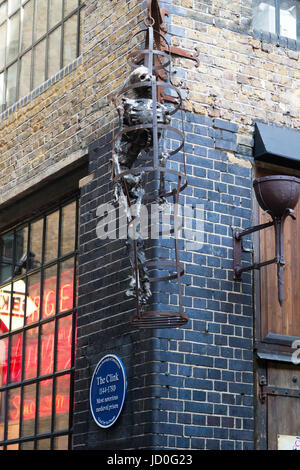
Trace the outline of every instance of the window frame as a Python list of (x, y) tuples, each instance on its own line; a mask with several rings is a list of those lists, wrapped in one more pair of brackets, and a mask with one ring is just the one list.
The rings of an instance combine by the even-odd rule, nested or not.
[[(285, 38), (291, 41), (296, 41), (296, 42), (300, 41), (300, 18), (299, 18), (298, 22), (296, 18), (296, 22), (297, 38), (295, 39), (291, 38), (287, 36), (280, 34), (280, 1), (282, 0), (274, 0), (275, 4), (275, 33), (270, 32), (270, 31), (259, 29), (253, 28), (259, 31), (265, 33), (270, 34), (277, 37), (277, 39), (281, 38)], [(300, 0), (296, 0), (299, 2), (299, 7), (298, 7), (300, 10)]]
[[(12, 106), (21, 99), (24, 95), (20, 96), (20, 86), (21, 60), (26, 54), (31, 52), (30, 77), (30, 88), (28, 93), (35, 89), (34, 84), (34, 66), (35, 64), (34, 51), (37, 46), (45, 40), (45, 73), (44, 80), (36, 86), (38, 87), (47, 80), (51, 78), (48, 74), (49, 40), (50, 35), (61, 27), (60, 48), (60, 65), (56, 73), (60, 71), (64, 66), (64, 28), (65, 24), (72, 16), (77, 15), (77, 28), (76, 51), (76, 58), (80, 57), (80, 15), (83, 4), (83, 0), (77, 0), (77, 7), (64, 16), (65, 2), (68, 0), (61, 0), (62, 4), (61, 20), (49, 29), (50, 0), (47, 0), (47, 16), (46, 33), (37, 39), (34, 39), (35, 22), (37, 11), (37, 4), (38, 0), (33, 0), (33, 13), (32, 34), (31, 45), (22, 51), (22, 21), (19, 19), (19, 35), (18, 54), (11, 60), (7, 62), (7, 44), (5, 45), (4, 60), (4, 65), (0, 70), (0, 78), (2, 73), (4, 74), (3, 83), (2, 97), (0, 97), (0, 112), (4, 111), (8, 108)], [(17, 64), (16, 93), (16, 99), (7, 106), (7, 84), (8, 70), (15, 64)], [(1, 24), (6, 23), (8, 26), (8, 22), (19, 10), (21, 19), (22, 9), (32, 0), (20, 0), (20, 5), (9, 13), (7, 5), (7, 13), (5, 19)], [(0, 1), (0, 6), (9, 0)], [(8, 33), (6, 30), (6, 41)]]
[[(13, 338), (20, 334), (22, 334), (21, 379), (16, 382), (9, 381), (10, 377), (9, 371), (6, 383), (0, 386), (0, 395), (3, 391), (4, 402), (4, 415), (3, 438), (0, 442), (0, 450), (4, 450), (16, 445), (22, 449), (22, 444), (32, 443), (34, 450), (38, 449), (39, 443), (45, 440), (50, 440), (50, 450), (55, 450), (56, 438), (64, 436), (68, 441), (68, 450), (72, 450), (73, 422), (75, 368), (76, 342), (77, 295), (79, 242), (79, 192), (53, 205), (42, 213), (3, 232), (1, 236), (13, 231), (15, 233), (27, 225), (29, 233), (33, 223), (39, 220), (43, 220), (42, 251), (42, 262), (40, 266), (26, 269), (24, 273), (12, 277), (9, 281), (11, 285), (19, 280), (25, 280), (26, 289), (24, 295), (28, 295), (28, 280), (30, 276), (40, 272), (40, 295), (42, 304), (45, 277), (44, 273), (49, 267), (56, 266), (56, 313), (48, 317), (42, 316), (42, 309), (40, 309), (39, 318), (31, 323), (25, 322), (22, 327), (12, 330), (11, 319), (8, 331), (0, 334), (0, 340), (7, 339), (8, 345), (7, 363), (10, 364), (11, 349)], [(71, 320), (72, 335), (70, 351), (71, 359), (70, 367), (60, 370), (56, 370), (57, 356), (58, 349), (54, 350), (53, 369), (49, 374), (40, 375), (40, 359), (37, 355), (37, 368), (35, 377), (24, 378), (25, 366), (26, 332), (38, 328), (38, 351), (41, 352), (41, 346), (42, 326), (54, 324), (54, 348), (58, 346), (59, 322), (67, 317)], [(56, 403), (56, 385), (58, 378), (65, 376), (69, 381), (68, 428), (55, 430), (54, 426), (56, 415), (54, 405), (50, 417), (51, 431), (42, 433), (38, 432), (39, 404), (39, 384), (46, 380), (52, 381), (52, 403)], [(73, 305), (71, 309), (58, 311), (60, 276), (60, 266), (64, 261), (73, 260)], [(75, 202), (76, 211), (75, 218), (75, 227), (74, 250), (64, 254), (61, 253), (62, 233), (62, 212), (64, 207)], [(22, 437), (22, 410), (25, 387), (31, 385), (35, 386), (35, 392), (36, 402), (34, 422), (34, 434)], [(44, 263), (46, 244), (45, 230), (47, 217), (57, 210), (59, 214), (58, 235), (58, 257)], [(18, 438), (8, 439), (7, 433), (8, 429), (8, 407), (7, 398), (9, 391), (14, 389), (20, 390), (20, 412)], [(1, 284), (0, 288), (8, 284), (8, 279)], [(27, 254), (29, 251), (29, 235), (27, 241)], [(10, 307), (10, 317), (12, 317), (12, 307)]]

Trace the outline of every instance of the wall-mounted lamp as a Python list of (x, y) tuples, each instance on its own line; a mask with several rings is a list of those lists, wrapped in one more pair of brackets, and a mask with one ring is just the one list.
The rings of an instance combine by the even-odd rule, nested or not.
[[(289, 216), (295, 219), (294, 210), (297, 204), (300, 192), (300, 179), (292, 176), (277, 175), (259, 178), (253, 181), (253, 185), (256, 197), (259, 204), (262, 209), (271, 216), (272, 220), (266, 223), (251, 227), (245, 230), (242, 230), (237, 228), (233, 230), (234, 266), (234, 279), (240, 281), (243, 272), (260, 268), (270, 264), (277, 264), (278, 294), (278, 299), (281, 306), (284, 300), (284, 291), (283, 268), (285, 264), (284, 249), (284, 223), (287, 217)], [(275, 256), (273, 259), (254, 264), (244, 267), (241, 266), (242, 245), (242, 237), (257, 231), (261, 230), (274, 225), (275, 233)]]

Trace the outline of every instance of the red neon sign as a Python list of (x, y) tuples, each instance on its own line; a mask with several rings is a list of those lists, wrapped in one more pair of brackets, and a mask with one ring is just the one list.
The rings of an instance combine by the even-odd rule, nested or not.
[[(58, 320), (56, 351), (54, 351), (55, 341), (54, 321), (41, 325), (40, 364), (40, 376), (50, 374), (54, 371), (54, 358), (56, 353), (56, 371), (70, 369), (71, 363), (71, 354), (73, 330), (72, 314)], [(37, 377), (38, 351), (38, 326), (26, 331), (26, 337), (23, 375), (24, 379)], [(17, 382), (21, 380), (22, 374), (23, 332), (13, 334), (10, 355), (10, 382)], [(58, 311), (61, 312), (73, 309), (73, 269), (61, 274), (61, 283), (58, 298)], [(56, 276), (44, 281), (42, 319), (55, 315), (56, 307)], [(31, 309), (26, 319), (27, 324), (38, 321), (40, 313), (40, 283), (29, 287), (29, 295), (26, 300), (27, 306), (31, 305)], [(69, 402), (68, 387), (69, 375), (59, 378), (62, 388), (68, 392), (62, 393), (58, 389), (55, 398), (55, 413), (66, 413), (69, 409)], [(52, 383), (52, 378), (40, 382), (47, 394), (41, 393), (39, 403), (39, 416), (49, 416), (52, 412), (52, 391), (46, 392), (46, 387)], [(2, 341), (2, 360), (0, 356), (0, 384), (4, 385), (7, 381), (8, 367), (8, 341)], [(34, 419), (36, 411), (36, 402), (35, 397), (24, 397), (23, 404), (23, 419)], [(11, 396), (10, 415), (10, 420), (18, 420), (20, 416), (20, 395)], [(18, 292), (18, 296), (22, 300), (17, 302), (17, 307), (13, 307), (12, 316), (24, 317), (25, 305), (25, 290), (22, 298), (22, 293)], [(0, 315), (1, 321), (11, 304), (6, 300), (1, 304), (0, 298)], [(2, 320), (2, 331), (8, 331), (5, 324)], [(15, 303), (15, 292), (13, 298)]]
[[(65, 394), (57, 394), (55, 398), (55, 410), (57, 414), (67, 413), (69, 409), (69, 396)], [(45, 396), (40, 399), (39, 408), (39, 417), (45, 417), (51, 415), (52, 411), (52, 395), (50, 394)], [(30, 399), (24, 399), (23, 406), (23, 419), (28, 420), (35, 418), (36, 410), (36, 400), (32, 398)], [(19, 421), (20, 415), (20, 408), (21, 398), (19, 395), (15, 395), (12, 399), (11, 403), (12, 407), (10, 414), (10, 421)]]

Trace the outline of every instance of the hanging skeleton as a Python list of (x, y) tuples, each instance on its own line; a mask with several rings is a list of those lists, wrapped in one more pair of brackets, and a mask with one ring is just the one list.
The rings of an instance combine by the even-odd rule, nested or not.
[[(128, 252), (132, 268), (135, 266), (135, 256), (142, 266), (146, 260), (144, 242), (140, 228), (139, 220), (144, 193), (142, 185), (143, 172), (136, 170), (132, 172), (128, 171), (139, 166), (139, 155), (151, 153), (153, 146), (153, 128), (143, 128), (131, 129), (126, 132), (126, 128), (153, 123), (153, 107), (151, 77), (148, 67), (140, 66), (133, 71), (123, 86), (124, 91), (120, 104), (117, 109), (119, 114), (121, 132), (116, 140), (113, 155), (113, 172), (115, 176), (128, 172), (115, 180), (114, 200), (125, 210), (129, 229), (134, 227), (134, 237), (130, 236), (129, 230), (127, 243)], [(147, 268), (144, 266), (139, 269), (138, 287), (134, 269), (130, 284), (126, 294), (131, 297), (135, 297), (137, 292), (140, 305), (146, 304), (151, 295), (149, 279)], [(161, 124), (170, 124), (169, 112), (166, 106), (156, 102), (157, 122)], [(164, 167), (169, 156), (167, 152), (162, 152), (160, 159), (160, 165)], [(163, 193), (164, 180), (160, 181), (160, 193)], [(158, 140), (161, 136), (161, 132), (158, 128)]]

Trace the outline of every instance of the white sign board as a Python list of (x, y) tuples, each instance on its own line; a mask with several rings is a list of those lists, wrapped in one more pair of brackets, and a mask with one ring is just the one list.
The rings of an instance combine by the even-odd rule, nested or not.
[(300, 450), (300, 436), (280, 435), (278, 435), (278, 450)]
[[(12, 288), (11, 284), (7, 285), (7, 286), (0, 290), (0, 318), (8, 330), (10, 323), (10, 313), (12, 310), (12, 320), (11, 329), (14, 330), (23, 326), (24, 322), (25, 301), (27, 302), (26, 309), (26, 316), (30, 316), (37, 308), (37, 306), (31, 298), (25, 295), (26, 290), (26, 286), (24, 280), (20, 280), (13, 283), (13, 296), (11, 296), (11, 292)], [(11, 302), (13, 299), (13, 304), (11, 307)]]

